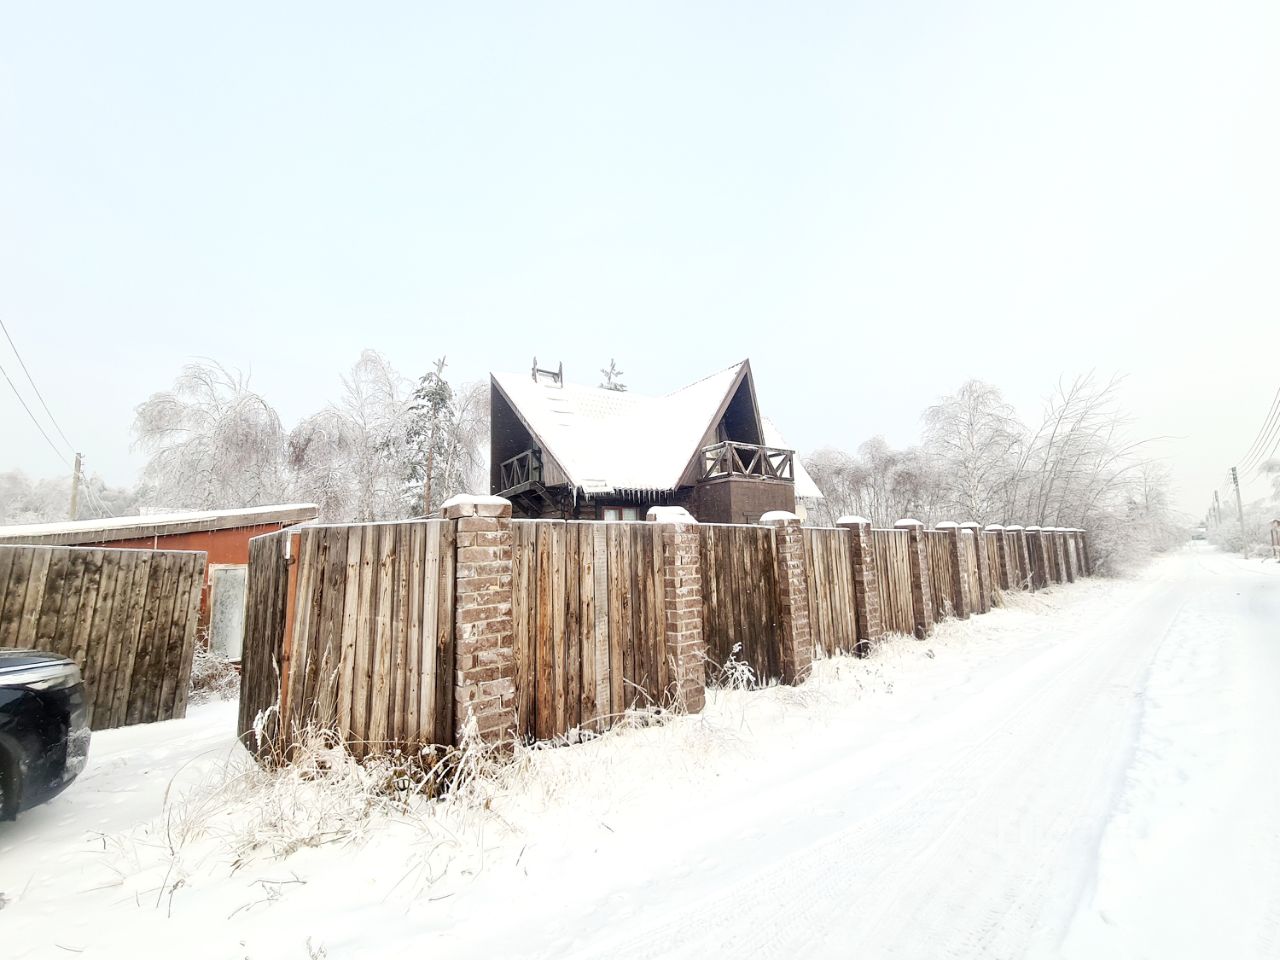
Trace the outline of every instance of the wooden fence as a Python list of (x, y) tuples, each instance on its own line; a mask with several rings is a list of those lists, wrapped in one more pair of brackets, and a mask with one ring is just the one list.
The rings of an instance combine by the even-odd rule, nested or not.
[(276, 749), (287, 747), (308, 725), (336, 729), (357, 755), (427, 743), (453, 742), (454, 597), (454, 525), (444, 520), (343, 526), (308, 526), (255, 538), (251, 543), (239, 734), (253, 747), (256, 723)]
[(906, 530), (872, 530), (872, 539), (876, 568), (877, 582), (881, 604), (882, 624), (885, 630), (909, 635), (913, 634), (915, 626), (911, 568), (909, 556), (909, 536)]
[(858, 651), (854, 578), (848, 531), (834, 528), (805, 528), (802, 532), (804, 542), (810, 628), (816, 653), (828, 657), (841, 653), (852, 653)]
[(749, 665), (758, 681), (781, 676), (782, 652), (780, 642), (781, 604), (773, 530), (761, 526), (707, 524), (700, 527), (702, 565), (703, 638), (711, 668), (727, 664), (732, 657)]
[[(245, 736), (261, 731), (267, 748), (287, 747), (308, 723), (334, 730), (357, 754), (454, 742), (473, 717), (482, 737), (506, 730), (526, 739), (555, 739), (578, 729), (600, 731), (628, 710), (702, 701), (706, 684), (722, 680), (731, 660), (747, 666), (757, 683), (802, 679), (812, 658), (854, 652), (888, 633), (922, 636), (936, 620), (958, 609), (956, 569), (975, 613), (1002, 601), (997, 585), (1001, 539), (1007, 545), (1012, 574), (1021, 564), (1017, 536), (973, 530), (922, 531), (922, 553), (908, 529), (800, 528), (793, 519), (760, 526), (508, 519), (499, 500), (446, 520), (294, 528), (251, 541), (239, 731)], [(1074, 536), (1029, 534), (1033, 561), (1046, 576), (1064, 575), (1076, 554)], [(917, 609), (914, 597), (926, 575), (932, 611)], [(1049, 568), (1055, 538), (1073, 546), (1057, 566)]]
[(91, 727), (97, 730), (185, 716), (205, 564), (204, 553), (0, 545), (0, 647), (41, 649), (66, 656), (81, 666)]
[(581, 726), (600, 731), (630, 707), (666, 703), (671, 671), (665, 645), (661, 528), (654, 524), (531, 520), (512, 522), (512, 606), (518, 731), (525, 736), (546, 740)]

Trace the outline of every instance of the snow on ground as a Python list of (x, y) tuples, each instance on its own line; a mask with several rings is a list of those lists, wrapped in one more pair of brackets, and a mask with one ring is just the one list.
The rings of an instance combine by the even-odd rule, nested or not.
[(233, 741), (234, 707), (223, 703), (194, 708), (188, 719), (98, 734), (87, 771), (62, 797), (0, 828), (0, 936), (6, 957), (384, 957), (404, 949), (453, 957), (865, 956), (1270, 957), (1280, 952), (1280, 645), (1280, 565), (1246, 562), (1195, 546), (1128, 581), (1086, 581), (1015, 601), (1011, 608), (943, 626), (928, 641), (893, 640), (870, 659), (823, 661), (804, 687), (715, 693), (705, 713), (563, 749), (523, 752), (511, 768), (453, 801), (397, 809), (357, 787), (262, 775)]

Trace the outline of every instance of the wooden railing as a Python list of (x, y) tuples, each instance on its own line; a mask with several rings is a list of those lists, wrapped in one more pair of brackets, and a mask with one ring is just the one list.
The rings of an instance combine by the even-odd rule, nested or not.
[(737, 477), (780, 480), (794, 483), (794, 451), (730, 441), (726, 441), (703, 448), (699, 482), (727, 477)]
[(542, 476), (542, 462), (541, 451), (536, 448), (531, 448), (503, 462), (500, 467), (501, 471), (501, 486), (503, 491), (509, 491), (523, 484), (533, 482), (541, 482)]

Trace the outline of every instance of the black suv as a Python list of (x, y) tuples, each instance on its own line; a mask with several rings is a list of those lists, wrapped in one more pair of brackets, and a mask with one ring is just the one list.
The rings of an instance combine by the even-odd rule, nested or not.
[(0, 820), (14, 819), (20, 811), (52, 798), (73, 781), (86, 764), (90, 737), (80, 671), (73, 661), (51, 653), (0, 649)]

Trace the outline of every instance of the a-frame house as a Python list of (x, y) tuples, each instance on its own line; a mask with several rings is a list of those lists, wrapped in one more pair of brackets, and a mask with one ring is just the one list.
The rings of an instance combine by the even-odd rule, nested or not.
[(491, 375), (491, 491), (512, 500), (516, 516), (576, 519), (643, 519), (650, 505), (682, 505), (702, 522), (754, 523), (769, 510), (796, 510), (797, 500), (822, 497), (793, 452), (760, 411), (750, 361), (744, 361), (664, 396), (654, 397), (564, 382), (563, 371), (540, 370), (535, 363), (531, 373)]

